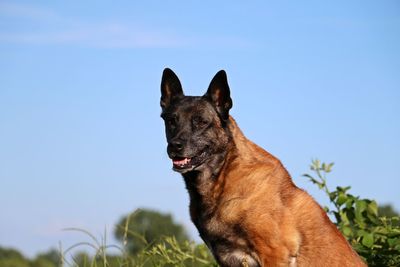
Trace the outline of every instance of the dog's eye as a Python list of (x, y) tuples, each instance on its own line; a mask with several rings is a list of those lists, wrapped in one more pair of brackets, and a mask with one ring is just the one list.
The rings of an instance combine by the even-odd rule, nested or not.
[(167, 117), (165, 120), (168, 127), (172, 129), (176, 127), (177, 120), (178, 119), (174, 116), (170, 117)]
[(168, 128), (168, 129), (173, 130), (175, 129), (177, 124), (178, 120), (177, 116), (174, 114), (170, 114), (163, 116), (163, 118), (165, 122), (165, 126), (169, 127)]
[(206, 126), (207, 124), (208, 126), (208, 121), (203, 118), (200, 116), (195, 116), (194, 118), (193, 116), (192, 123), (195, 128), (202, 128)]

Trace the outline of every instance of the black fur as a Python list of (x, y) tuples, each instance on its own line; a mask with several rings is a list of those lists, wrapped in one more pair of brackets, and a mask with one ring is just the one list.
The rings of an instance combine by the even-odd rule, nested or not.
[(226, 127), (226, 121), (229, 116), (229, 110), (232, 106), (229, 89), (225, 72), (221, 71), (216, 74), (204, 96), (184, 96), (180, 81), (174, 73), (169, 69), (165, 69), (163, 74), (161, 86), (161, 102), (162, 112), (161, 116), (165, 122), (165, 129), (168, 146), (167, 150), (168, 154), (171, 159), (187, 158), (192, 158), (192, 165), (187, 168), (179, 169), (175, 166), (174, 170), (184, 173), (189, 171), (202, 170), (206, 167), (209, 169), (217, 169), (221, 162), (220, 158), (222, 159), (229, 143), (229, 132)]
[[(218, 222), (215, 218), (215, 207), (207, 201), (207, 195), (211, 190), (226, 159), (227, 152), (233, 144), (231, 134), (229, 130), (229, 111), (232, 105), (228, 83), (225, 71), (219, 71), (212, 80), (206, 94), (202, 96), (185, 96), (179, 79), (170, 69), (164, 69), (161, 85), (161, 102), (162, 112), (161, 116), (165, 122), (165, 131), (168, 144), (167, 151), (170, 158), (175, 162), (190, 162), (181, 166), (173, 164), (173, 169), (183, 175), (190, 197), (190, 207), (191, 217), (202, 238), (213, 253), (220, 266), (238, 267), (242, 266), (257, 267), (259, 263), (252, 251), (254, 250), (249, 242), (246, 234), (240, 225), (229, 225)], [(243, 253), (247, 255), (247, 265), (243, 265), (242, 258)], [(236, 251), (240, 251), (241, 255), (235, 254)]]

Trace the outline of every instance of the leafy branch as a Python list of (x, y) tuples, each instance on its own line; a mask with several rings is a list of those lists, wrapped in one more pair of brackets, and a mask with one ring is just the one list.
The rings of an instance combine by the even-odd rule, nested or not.
[(378, 211), (378, 205), (375, 200), (365, 199), (352, 195), (348, 192), (351, 188), (350, 186), (344, 187), (337, 186), (335, 191), (328, 190), (326, 175), (331, 172), (334, 163), (322, 163), (317, 159), (312, 161), (310, 168), (313, 174), (304, 174), (303, 176), (308, 178), (312, 183), (317, 185), (319, 189), (323, 190), (329, 198), (330, 202), (334, 205), (333, 211), (326, 207), (324, 208), (327, 212), (334, 215), (335, 219), (335, 223), (339, 229), (349, 241), (353, 247), (367, 262), (369, 266), (400, 266), (400, 229), (398, 216), (388, 218), (379, 216)]

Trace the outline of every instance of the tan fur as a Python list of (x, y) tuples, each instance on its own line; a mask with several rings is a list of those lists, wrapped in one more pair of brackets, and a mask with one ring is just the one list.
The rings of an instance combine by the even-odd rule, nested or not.
[[(238, 223), (244, 228), (255, 250), (254, 257), (264, 266), (354, 266), (366, 266), (337, 229), (314, 199), (305, 192), (294, 185), (288, 173), (279, 160), (244, 137), (244, 136), (231, 116), (228, 125), (233, 138), (233, 143), (228, 152), (223, 167), (215, 183), (207, 194), (206, 201), (211, 205), (216, 207), (215, 218), (210, 223), (209, 228)], [(196, 213), (191, 215), (196, 217)]]

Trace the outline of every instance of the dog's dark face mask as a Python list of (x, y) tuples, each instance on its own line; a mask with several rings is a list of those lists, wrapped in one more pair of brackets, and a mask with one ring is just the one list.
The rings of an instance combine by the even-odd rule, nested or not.
[(229, 135), (226, 128), (226, 124), (229, 118), (229, 111), (232, 106), (232, 102), (225, 72), (221, 71), (217, 73), (211, 82), (206, 94), (203, 96), (184, 96), (181, 84), (178, 78), (173, 71), (167, 68), (163, 73), (161, 85), (161, 102), (162, 112), (161, 116), (165, 122), (165, 128), (168, 145), (167, 150), (169, 156), (172, 160), (174, 170), (183, 173), (189, 172), (195, 170), (200, 171), (209, 166), (213, 162), (215, 157), (225, 152), (229, 141)]

